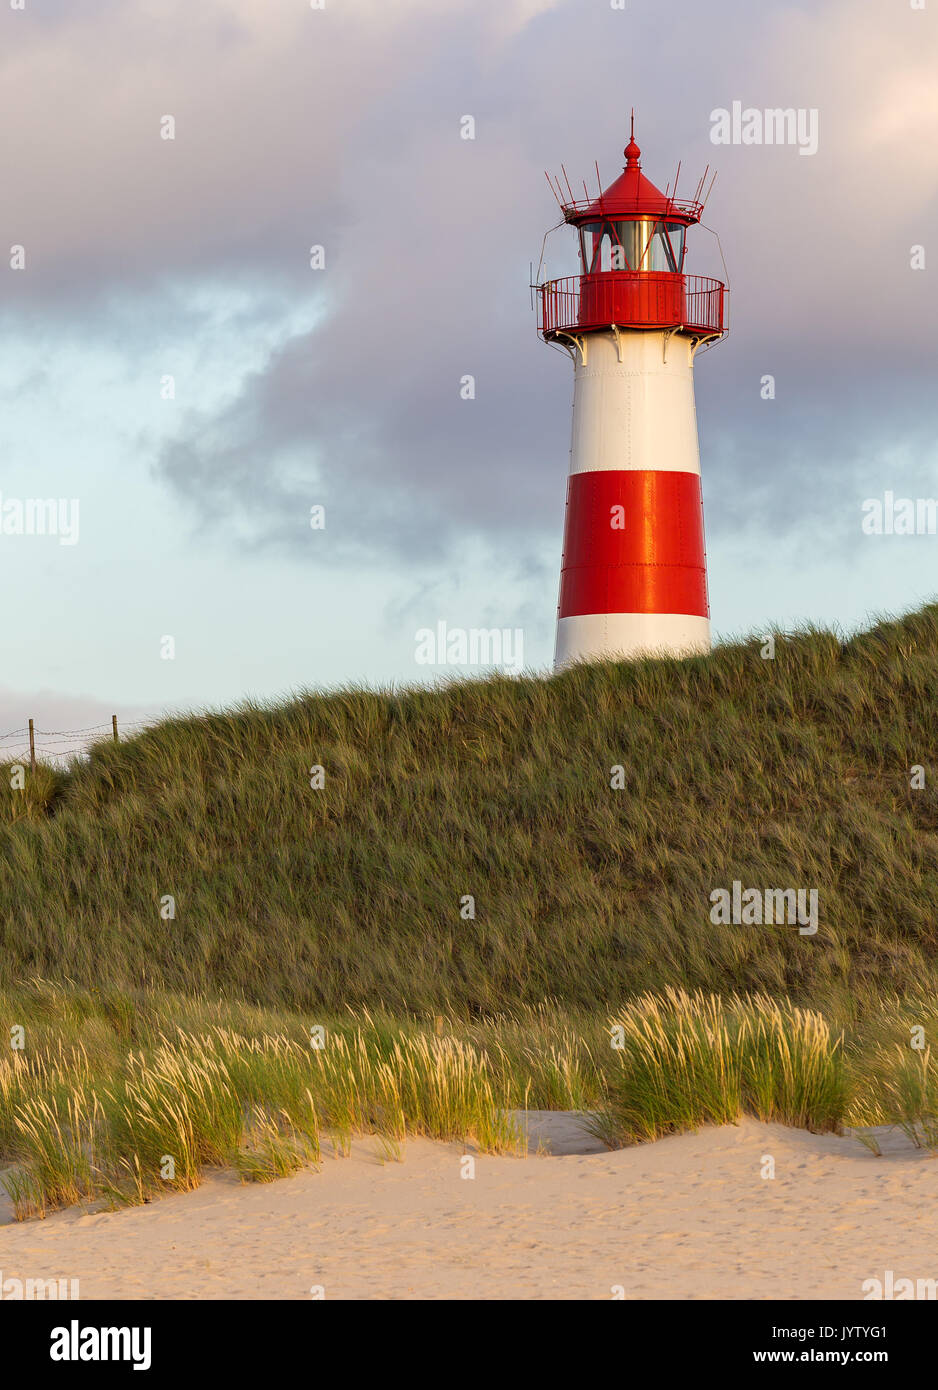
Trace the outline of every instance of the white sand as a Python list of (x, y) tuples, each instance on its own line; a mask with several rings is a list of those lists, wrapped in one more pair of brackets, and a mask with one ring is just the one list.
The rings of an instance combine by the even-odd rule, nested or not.
[[(462, 1146), (419, 1141), (408, 1143), (404, 1163), (381, 1163), (373, 1141), (359, 1142), (348, 1159), (325, 1158), (322, 1168), (268, 1185), (241, 1185), (232, 1174), (212, 1174), (199, 1190), (113, 1213), (70, 1211), (0, 1228), (0, 1269), (4, 1278), (78, 1277), (83, 1298), (309, 1298), (311, 1286), (323, 1286), (326, 1298), (610, 1298), (616, 1285), (630, 1298), (862, 1298), (862, 1281), (893, 1269), (896, 1277), (938, 1278), (938, 1164), (894, 1133), (884, 1137), (885, 1156), (871, 1156), (855, 1139), (816, 1135), (752, 1121), (610, 1153), (599, 1149), (574, 1114), (533, 1114), (531, 1140), (551, 1145), (555, 1153), (525, 1158), (475, 1156), (475, 1179), (460, 1178)], [(775, 1179), (760, 1177), (763, 1155), (775, 1157)]]

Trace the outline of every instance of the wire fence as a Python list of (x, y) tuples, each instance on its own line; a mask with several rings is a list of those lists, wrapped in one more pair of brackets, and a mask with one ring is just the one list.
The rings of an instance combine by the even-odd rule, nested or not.
[(86, 753), (89, 745), (111, 737), (116, 743), (122, 735), (130, 735), (151, 725), (153, 719), (140, 719), (132, 721), (120, 721), (114, 714), (109, 722), (67, 730), (41, 730), (31, 718), (25, 725), (0, 734), (0, 763), (29, 762), (34, 768), (37, 760), (63, 761), (73, 756)]

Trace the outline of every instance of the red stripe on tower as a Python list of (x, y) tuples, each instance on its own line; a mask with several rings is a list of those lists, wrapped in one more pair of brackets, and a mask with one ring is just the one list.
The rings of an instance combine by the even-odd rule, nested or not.
[(576, 473), (569, 478), (558, 618), (587, 614), (684, 614), (709, 617), (700, 476), (689, 472), (645, 470), (604, 470)]

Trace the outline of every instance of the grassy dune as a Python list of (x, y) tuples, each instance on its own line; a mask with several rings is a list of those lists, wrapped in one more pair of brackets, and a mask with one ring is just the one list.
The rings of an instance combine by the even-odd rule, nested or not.
[[(762, 657), (760, 639), (723, 646), (707, 659), (584, 666), (554, 678), (453, 683), (436, 689), (308, 695), (285, 704), (168, 721), (120, 745), (104, 742), (66, 770), (0, 768), (0, 1033), (0, 1161), (20, 1217), (85, 1200), (132, 1201), (197, 1185), (207, 1165), (233, 1164), (246, 1180), (270, 1180), (370, 1132), (395, 1159), (411, 1134), (457, 1139), (494, 1152), (519, 1146), (515, 1109), (585, 1109), (608, 1145), (634, 1143), (747, 1114), (819, 1130), (898, 1124), (916, 1144), (938, 1147), (938, 859), (938, 604), (843, 642), (828, 632), (777, 635), (774, 660)], [(714, 924), (710, 893), (737, 880), (747, 888), (818, 891), (818, 932), (803, 936), (796, 925)]]
[[(164, 723), (122, 744), (103, 743), (64, 776), (44, 769), (0, 797), (0, 986), (34, 975), (119, 990), (155, 989), (241, 998), (273, 1008), (502, 1012), (550, 997), (574, 1012), (614, 1009), (628, 996), (672, 986), (788, 995), (802, 1003), (900, 989), (934, 977), (938, 938), (938, 605), (846, 641), (820, 630), (777, 639), (775, 660), (762, 659), (759, 640), (723, 646), (707, 659), (585, 666), (552, 679), (495, 679), (399, 693), (352, 690)], [(714, 926), (709, 893), (735, 880), (747, 886), (818, 889), (820, 929), (810, 937), (789, 926)], [(909, 787), (914, 765), (925, 767), (924, 789)], [(310, 787), (310, 768), (323, 767), (324, 787)], [(466, 894), (474, 897), (475, 919), (460, 914)], [(610, 786), (615, 765), (623, 767), (621, 790)], [(166, 898), (174, 899), (175, 917), (160, 916)]]

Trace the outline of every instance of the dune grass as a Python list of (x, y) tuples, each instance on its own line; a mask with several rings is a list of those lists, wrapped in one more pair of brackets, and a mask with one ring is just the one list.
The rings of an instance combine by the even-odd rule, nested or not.
[(861, 1134), (864, 1127), (886, 1125), (901, 1129), (916, 1146), (938, 1151), (938, 991), (925, 984), (904, 994), (887, 994), (874, 1010), (868, 1010), (863, 1029), (865, 1046), (849, 1055), (851, 1100), (845, 1118)]
[(712, 995), (674, 990), (633, 1000), (610, 1017), (571, 1015), (552, 1003), (482, 1020), (454, 1013), (444, 1019), (363, 1012), (316, 1020), (246, 1004), (150, 993), (125, 999), (36, 980), (0, 997), (0, 1017), (18, 1019), (25, 1044), (0, 1058), (0, 1181), (21, 1220), (80, 1202), (137, 1203), (198, 1186), (209, 1167), (232, 1166), (245, 1181), (271, 1182), (331, 1155), (346, 1155), (357, 1136), (373, 1136), (383, 1161), (403, 1159), (409, 1139), (420, 1136), (466, 1143), (483, 1153), (522, 1153), (523, 1126), (515, 1112), (527, 1109), (579, 1109), (607, 1145), (617, 1147), (738, 1119), (743, 1114), (817, 1131), (894, 1124), (925, 1148), (938, 1144), (938, 1068), (928, 1045), (919, 1050), (916, 1018), (933, 1027), (924, 1001), (910, 1009), (895, 998), (874, 1006), (846, 1032), (818, 1011), (761, 995)]
[(847, 1092), (842, 1042), (819, 1013), (757, 995), (725, 998), (670, 989), (663, 997), (643, 996), (615, 1015), (608, 1026), (617, 1066), (607, 1080), (608, 1099), (596, 1118), (596, 1130), (610, 1146), (646, 1141), (710, 1124), (736, 1123), (742, 1114), (821, 1132), (839, 1129), (844, 1114)]
[[(20, 1217), (34, 1216), (84, 1200), (103, 1198), (115, 1203), (144, 1201), (161, 1192), (195, 1189), (207, 1167), (231, 1165), (247, 1180), (268, 1181), (319, 1160), (323, 1142), (342, 1155), (356, 1135), (379, 1135), (387, 1155), (399, 1157), (409, 1136), (472, 1142), (480, 1152), (516, 1151), (522, 1140), (511, 1112), (511, 1069), (498, 1070), (469, 1039), (437, 1033), (434, 1026), (361, 1015), (314, 1027), (295, 1017), (290, 1031), (241, 1033), (230, 1024), (258, 1022), (253, 1009), (160, 998), (136, 1018), (136, 1040), (130, 1048), (111, 999), (99, 1009), (95, 997), (37, 982), (1, 1005), (24, 1020), (25, 1046), (0, 1059), (0, 1161), (11, 1165), (1, 1179)], [(262, 1021), (275, 1028), (281, 1020), (274, 1016)], [(197, 1032), (178, 1022), (187, 1015)]]
[[(551, 997), (573, 1012), (607, 1012), (626, 998), (674, 985), (713, 992), (760, 991), (808, 1002), (873, 987), (907, 988), (935, 975), (938, 932), (938, 604), (843, 641), (833, 632), (778, 633), (774, 660), (762, 659), (762, 639), (726, 644), (704, 659), (585, 665), (548, 680), (500, 678), (389, 692), (350, 690), (161, 723), (124, 743), (98, 743), (49, 796), (33, 788), (0, 796), (0, 985), (35, 974), (124, 991), (146, 989), (247, 998), (267, 1007), (328, 1010), (384, 1007), (396, 1013), (505, 1012)], [(736, 880), (747, 886), (817, 889), (820, 927), (814, 937), (775, 925), (713, 926), (710, 893)], [(316, 765), (325, 770), (322, 788), (309, 785)], [(915, 766), (924, 768), (925, 786), (911, 787)]]
[(37, 759), (35, 769), (30, 767), (29, 758), (20, 761), (0, 763), (0, 825), (29, 821), (40, 824), (50, 816), (71, 782), (67, 769)]
[[(19, 1215), (39, 1214), (80, 1200), (137, 1201), (197, 1185), (207, 1166), (232, 1164), (246, 1180), (270, 1180), (371, 1133), (393, 1160), (413, 1134), (470, 1142), (487, 1151), (513, 1150), (520, 1140), (510, 1112), (528, 1107), (587, 1110), (610, 1145), (754, 1115), (817, 1129), (898, 1125), (919, 1145), (938, 1146), (938, 604), (844, 640), (820, 629), (776, 636), (774, 659), (764, 659), (762, 638), (726, 644), (704, 659), (584, 665), (549, 680), (499, 678), (385, 692), (349, 690), (164, 722), (123, 743), (102, 742), (68, 769), (0, 767), (0, 1037), (26, 1032), (0, 1059), (0, 1160)], [(818, 891), (818, 930), (712, 922), (711, 893), (736, 882), (761, 889)]]

